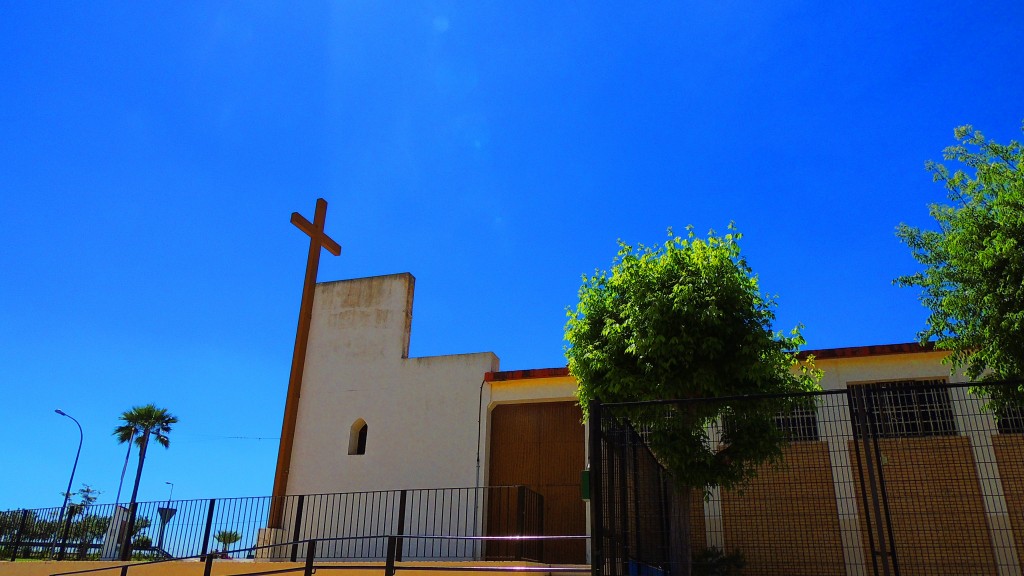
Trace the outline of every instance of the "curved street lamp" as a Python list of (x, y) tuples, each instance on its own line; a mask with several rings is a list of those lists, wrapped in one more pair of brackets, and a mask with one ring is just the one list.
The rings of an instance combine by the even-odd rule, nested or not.
[(80, 436), (79, 444), (68, 485), (65, 495), (59, 518), (59, 525), (63, 523), (64, 517), (71, 494), (71, 490), (81, 450), (84, 437), (80, 423), (73, 417), (69, 415), (60, 409), (55, 409), (56, 414), (69, 418), (74, 422), (78, 428)]

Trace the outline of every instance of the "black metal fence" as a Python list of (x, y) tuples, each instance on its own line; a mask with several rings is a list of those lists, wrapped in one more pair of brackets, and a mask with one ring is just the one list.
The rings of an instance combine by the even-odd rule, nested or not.
[[(595, 571), (608, 576), (648, 576), (660, 574), (847, 575), (1020, 574), (1024, 567), (1024, 421), (1020, 409), (992, 406), (990, 392), (1003, 399), (1014, 397), (1021, 383), (955, 385), (937, 381), (905, 381), (850, 385), (848, 389), (811, 394), (597, 405), (591, 407), (591, 457), (593, 555)], [(784, 441), (776, 459), (757, 466), (753, 478), (729, 490), (713, 485), (689, 487), (666, 472), (651, 445), (648, 423), (694, 413), (725, 415), (708, 421), (698, 437), (713, 455), (728, 455), (732, 420), (762, 413)]]
[(316, 559), (385, 559), (388, 534), (451, 537), (447, 539), (407, 539), (397, 559), (540, 559), (543, 547), (535, 541), (487, 543), (483, 540), (458, 537), (543, 535), (543, 497), (523, 486), (401, 490), (289, 496), (282, 498), (283, 520), (281, 527), (267, 527), (272, 497), (147, 502), (137, 504), (134, 526), (129, 530), (129, 509), (113, 505), (69, 506), (62, 519), (61, 508), (0, 511), (0, 555), (5, 559), (121, 560), (123, 540), (131, 542), (130, 560), (177, 558), (209, 554), (225, 558), (238, 557), (239, 550), (265, 546), (257, 551), (240, 553), (265, 559), (301, 560), (307, 552), (304, 544), (290, 544), (299, 540), (324, 539), (316, 553)]

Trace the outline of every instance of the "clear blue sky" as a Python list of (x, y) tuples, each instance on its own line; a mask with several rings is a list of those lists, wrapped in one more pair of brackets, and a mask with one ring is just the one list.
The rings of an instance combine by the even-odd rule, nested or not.
[(78, 441), (74, 423), (53, 413), (58, 406), (82, 422), (86, 438), (75, 484), (90, 483), (113, 502), (124, 451), (110, 435), (122, 410), (153, 401), (180, 417), (170, 449), (151, 452), (142, 482), (141, 499), (166, 499), (170, 480), (178, 498), (266, 495), (271, 488), (308, 241), (288, 220), (292, 210), (310, 216), (318, 195), (330, 201), (327, 230), (344, 248), (341, 258), (323, 257), (321, 281), (409, 271), (417, 277), (413, 355), (494, 351), (506, 370), (564, 365), (561, 330), (583, 274), (610, 265), (617, 241), (659, 243), (668, 226), (724, 229), (731, 220), (745, 233), (744, 250), (767, 292), (779, 294), (779, 329), (802, 322), (811, 348), (912, 341), (925, 320), (915, 292), (891, 286), (892, 278), (917, 266), (893, 233), (899, 221), (928, 226), (926, 204), (945, 197), (922, 164), (939, 158), (956, 125), (970, 122), (998, 140), (1019, 139), (1024, 110), (1024, 3), (739, 1), (701, 0), (590, 6), (566, 2), (456, 2), (438, 0), (384, 3), (5, 2), (0, 17), (0, 266), (0, 509), (59, 505)]

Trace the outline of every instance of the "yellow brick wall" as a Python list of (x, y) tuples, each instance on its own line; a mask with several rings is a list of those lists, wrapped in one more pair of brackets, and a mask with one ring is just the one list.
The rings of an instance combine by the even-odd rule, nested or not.
[[(901, 576), (930, 576), (936, 574), (996, 574), (996, 566), (978, 478), (969, 439), (961, 436), (883, 439), (878, 441)], [(867, 527), (863, 500), (858, 499), (862, 538), (869, 567), (871, 563)], [(862, 493), (854, 442), (849, 446), (854, 468), (854, 477), (858, 496)], [(861, 459), (865, 451), (861, 442)]]
[(1016, 434), (995, 434), (991, 437), (1002, 486), (1004, 491), (1010, 524), (1013, 534), (1013, 541), (1019, 558), (1024, 559), (1024, 435)]
[(704, 510), (704, 494), (702, 490), (691, 490), (691, 504), (690, 515), (691, 519), (690, 534), (691, 550), (698, 551), (707, 547), (706, 524)]
[(742, 551), (747, 564), (744, 574), (770, 576), (809, 575), (821, 576), (845, 574), (837, 506), (827, 442), (795, 442), (785, 448), (783, 460), (778, 465), (764, 465), (755, 477), (742, 491), (722, 490), (722, 514), (724, 547), (727, 552)]

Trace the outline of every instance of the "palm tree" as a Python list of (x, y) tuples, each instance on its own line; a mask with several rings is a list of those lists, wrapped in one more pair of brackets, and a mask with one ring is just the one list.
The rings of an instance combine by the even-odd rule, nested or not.
[(222, 544), (222, 552), (227, 553), (229, 546), (241, 540), (242, 537), (240, 533), (233, 531), (221, 530), (214, 537), (215, 540)]
[[(178, 419), (162, 408), (158, 408), (152, 404), (137, 406), (119, 416), (123, 423), (115, 429), (114, 433), (120, 444), (131, 442), (133, 437), (139, 448), (139, 455), (138, 464), (134, 486), (129, 505), (128, 534), (132, 529), (135, 518), (135, 509), (141, 476), (151, 435), (156, 442), (165, 448), (169, 448), (169, 440), (167, 435), (171, 430), (171, 425), (177, 423)], [(126, 537), (122, 547), (122, 560), (128, 560), (130, 556), (130, 545)]]

